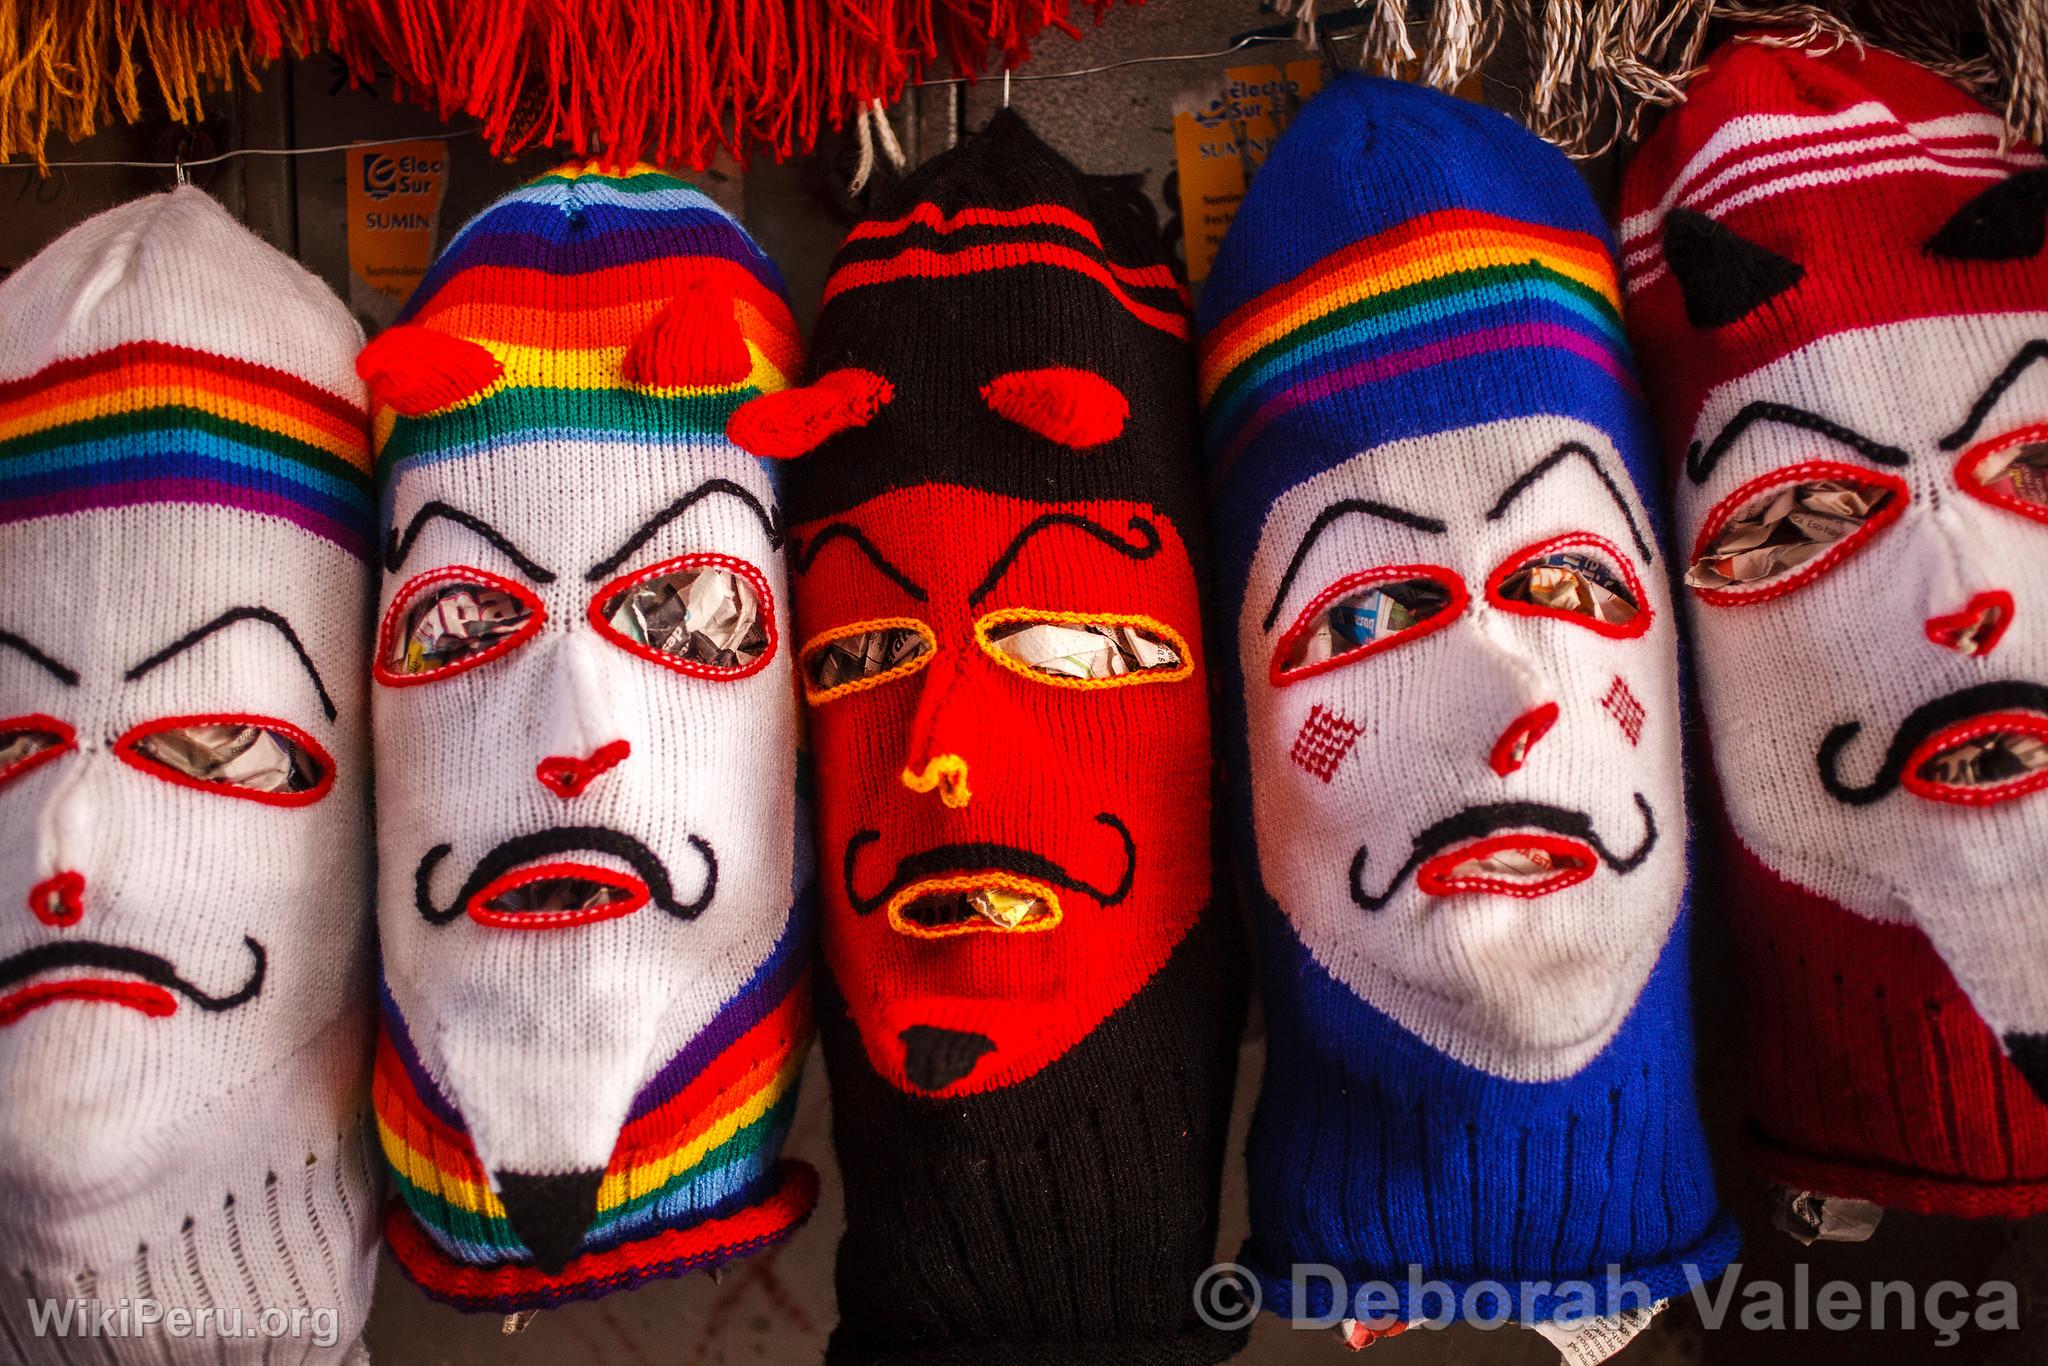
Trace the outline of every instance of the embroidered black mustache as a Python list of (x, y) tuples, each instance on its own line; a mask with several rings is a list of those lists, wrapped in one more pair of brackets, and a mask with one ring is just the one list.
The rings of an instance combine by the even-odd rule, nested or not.
[(676, 900), (670, 875), (660, 857), (635, 837), (603, 827), (574, 825), (514, 837), (497, 845), (483, 856), (446, 910), (435, 908), (429, 884), (433, 872), (453, 848), (445, 843), (429, 849), (419, 863), (415, 876), (416, 908), (429, 924), (443, 925), (462, 915), (476, 893), (505, 873), (534, 859), (576, 851), (594, 851), (613, 855), (628, 863), (648, 888), (651, 900), (666, 912), (684, 921), (696, 918), (712, 900), (718, 882), (718, 865), (710, 844), (695, 835), (686, 837), (706, 865), (707, 879), (702, 893), (687, 905)]
[(223, 996), (212, 995), (181, 976), (167, 959), (142, 950), (90, 941), (69, 941), (39, 945), (0, 961), (0, 991), (39, 972), (78, 966), (132, 975), (177, 993), (207, 1012), (221, 1012), (241, 1006), (259, 994), (267, 974), (267, 954), (261, 943), (246, 935), (242, 941), (255, 962), (250, 974), (238, 990)]
[(944, 873), (1002, 871), (1038, 880), (1053, 886), (1090, 895), (1105, 907), (1115, 906), (1129, 894), (1135, 871), (1135, 843), (1123, 821), (1105, 811), (1093, 817), (1096, 823), (1109, 827), (1122, 839), (1126, 866), (1115, 889), (1104, 891), (1073, 875), (1047, 857), (1034, 852), (1002, 844), (982, 842), (946, 844), (905, 856), (889, 879), (874, 895), (863, 897), (855, 888), (856, 863), (861, 849), (881, 838), (879, 830), (859, 830), (848, 839), (843, 860), (843, 880), (848, 899), (856, 914), (867, 915), (882, 907), (898, 892), (915, 882)]
[(1643, 863), (1657, 843), (1658, 831), (1651, 806), (1640, 791), (1633, 798), (1644, 822), (1644, 835), (1634, 851), (1623, 856), (1614, 854), (1595, 831), (1590, 814), (1544, 803), (1512, 802), (1470, 806), (1427, 827), (1414, 837), (1411, 853), (1380, 894), (1366, 893), (1360, 880), (1368, 854), (1366, 846), (1360, 846), (1352, 862), (1349, 876), (1352, 898), (1362, 908), (1373, 912), (1385, 907), (1397, 887), (1428, 859), (1448, 848), (1503, 830), (1535, 828), (1584, 842), (1608, 867), (1625, 876)]
[(1839, 801), (1856, 806), (1876, 803), (1899, 787), (1911, 754), (1926, 740), (1944, 728), (1980, 715), (2009, 709), (2024, 709), (2048, 714), (2048, 686), (2020, 681), (2005, 681), (1972, 686), (1929, 701), (1914, 709), (1898, 726), (1875, 777), (1867, 785), (1853, 786), (1843, 782), (1836, 770), (1843, 750), (1863, 731), (1861, 721), (1842, 722), (1827, 733), (1816, 755), (1820, 779), (1825, 790)]

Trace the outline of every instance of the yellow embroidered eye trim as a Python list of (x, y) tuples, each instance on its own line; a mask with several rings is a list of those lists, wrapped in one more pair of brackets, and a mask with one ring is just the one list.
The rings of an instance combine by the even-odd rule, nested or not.
[(887, 683), (924, 667), (936, 649), (936, 638), (928, 625), (914, 618), (900, 617), (851, 623), (817, 635), (801, 651), (800, 665), (806, 700), (814, 705)]
[(1070, 613), (1018, 608), (989, 613), (975, 624), (976, 641), (998, 663), (1035, 681), (1061, 686), (1091, 688), (1150, 682), (1171, 682), (1188, 677), (1194, 665), (1186, 639), (1166, 624), (1142, 615)]

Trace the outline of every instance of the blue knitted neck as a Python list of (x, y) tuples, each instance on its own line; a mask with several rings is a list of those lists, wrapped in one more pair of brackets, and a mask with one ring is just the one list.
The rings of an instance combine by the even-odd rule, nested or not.
[[(1542, 1084), (1504, 1080), (1447, 1058), (1365, 1002), (1318, 966), (1269, 899), (1259, 918), (1268, 1030), (1266, 1073), (1248, 1144), (1252, 1237), (1241, 1259), (1260, 1276), (1269, 1310), (1324, 1316), (1331, 1310), (1328, 1284), (1309, 1277), (1305, 1306), (1293, 1306), (1292, 1266), (1319, 1263), (1336, 1268), (1352, 1291), (1373, 1280), (1394, 1285), (1405, 1317), (1435, 1312), (1409, 1303), (1409, 1265), (1458, 1293), (1475, 1282), (1495, 1280), (1519, 1297), (1518, 1282), (1590, 1281), (1600, 1315), (1611, 1311), (1608, 1267), (1618, 1265), (1620, 1283), (1641, 1282), (1653, 1301), (1687, 1291), (1686, 1262), (1711, 1281), (1736, 1251), (1736, 1231), (1718, 1206), (1694, 1097), (1684, 913), (1635, 1006), (1609, 1045), (1575, 1076)], [(1582, 1312), (1584, 1300), (1554, 1293), (1533, 1297), (1535, 1319)]]

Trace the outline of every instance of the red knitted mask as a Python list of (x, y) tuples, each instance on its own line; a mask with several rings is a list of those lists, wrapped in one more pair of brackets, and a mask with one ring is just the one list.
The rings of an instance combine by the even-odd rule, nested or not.
[(873, 1067), (898, 1087), (953, 1095), (1004, 1086), (1036, 1073), (1123, 1004), (1155, 973), (1201, 912), (1211, 891), (1208, 845), (1183, 827), (1205, 805), (1209, 751), (1194, 571), (1177, 529), (1151, 506), (1125, 501), (1039, 503), (941, 483), (879, 494), (838, 516), (798, 528), (805, 647), (800, 657), (818, 766), (826, 949)]

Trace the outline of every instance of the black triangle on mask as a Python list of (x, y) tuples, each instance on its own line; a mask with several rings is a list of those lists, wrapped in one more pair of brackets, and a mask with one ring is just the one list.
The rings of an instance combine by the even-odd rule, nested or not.
[(1803, 277), (1803, 267), (1696, 211), (1675, 207), (1666, 216), (1662, 237), (1664, 258), (1679, 283), (1691, 324), (1702, 329), (1718, 328), (1736, 322), (1769, 300), (1795, 286)]
[(2007, 261), (2031, 258), (2041, 252), (2048, 232), (2048, 167), (2019, 172), (1990, 187), (1964, 204), (1922, 248), (1927, 255), (1955, 260)]

